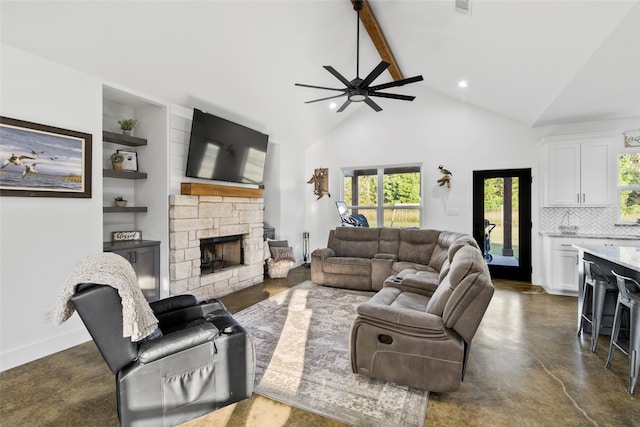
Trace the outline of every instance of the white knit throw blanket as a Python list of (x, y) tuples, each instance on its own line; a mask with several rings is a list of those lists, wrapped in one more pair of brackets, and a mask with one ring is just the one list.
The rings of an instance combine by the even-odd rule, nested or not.
[(75, 311), (70, 299), (75, 292), (77, 285), (85, 283), (107, 285), (116, 289), (122, 300), (123, 332), (123, 337), (130, 337), (133, 342), (141, 340), (155, 331), (158, 325), (158, 321), (145, 298), (139, 286), (135, 272), (129, 262), (123, 256), (107, 252), (85, 257), (78, 261), (69, 276), (59, 296), (57, 304), (53, 314), (53, 323), (60, 324), (67, 320)]

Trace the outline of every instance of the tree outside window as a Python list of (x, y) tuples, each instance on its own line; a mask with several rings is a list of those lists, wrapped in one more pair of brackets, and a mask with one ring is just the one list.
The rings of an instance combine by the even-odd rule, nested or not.
[(635, 223), (640, 216), (640, 152), (636, 153), (631, 153), (623, 154), (618, 157), (618, 189), (620, 217), (620, 222), (631, 222)]
[(344, 178), (343, 182), (344, 200), (351, 210), (352, 215), (363, 214), (371, 227), (381, 227), (379, 226), (402, 228), (411, 227), (420, 227), (421, 211), (421, 175), (420, 166), (403, 166), (399, 167), (375, 168), (343, 170)]

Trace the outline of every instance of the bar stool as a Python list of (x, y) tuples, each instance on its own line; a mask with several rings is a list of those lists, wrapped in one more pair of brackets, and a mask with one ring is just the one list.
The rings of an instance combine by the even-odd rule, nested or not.
[[(629, 376), (630, 382), (629, 389), (629, 393), (633, 395), (640, 375), (640, 284), (632, 278), (619, 275), (612, 271), (616, 279), (619, 292), (616, 307), (613, 330), (606, 364), (606, 368), (610, 368), (614, 351), (614, 347), (616, 347), (629, 357)], [(623, 309), (629, 311), (629, 340), (628, 344), (620, 341), (619, 339)]]
[(603, 272), (599, 265), (591, 261), (583, 260), (584, 264), (584, 285), (580, 287), (579, 298), (579, 308), (580, 316), (578, 328), (578, 336), (583, 331), (586, 323), (591, 324), (591, 351), (595, 352), (602, 324), (602, 319), (603, 311), (607, 294), (618, 293), (616, 285)]

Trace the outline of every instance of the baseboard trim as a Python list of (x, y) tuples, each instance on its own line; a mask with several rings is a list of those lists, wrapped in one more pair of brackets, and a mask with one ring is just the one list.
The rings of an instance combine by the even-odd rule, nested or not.
[(92, 340), (86, 329), (83, 327), (36, 342), (30, 343), (29, 344), (18, 348), (0, 352), (0, 371), (4, 371), (27, 363), (83, 343)]

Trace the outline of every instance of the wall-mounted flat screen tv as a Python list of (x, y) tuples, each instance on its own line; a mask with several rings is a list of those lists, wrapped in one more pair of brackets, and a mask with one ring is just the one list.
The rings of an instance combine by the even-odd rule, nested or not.
[(267, 149), (268, 139), (267, 135), (194, 108), (186, 171), (186, 176), (197, 178), (238, 183), (262, 185)]

